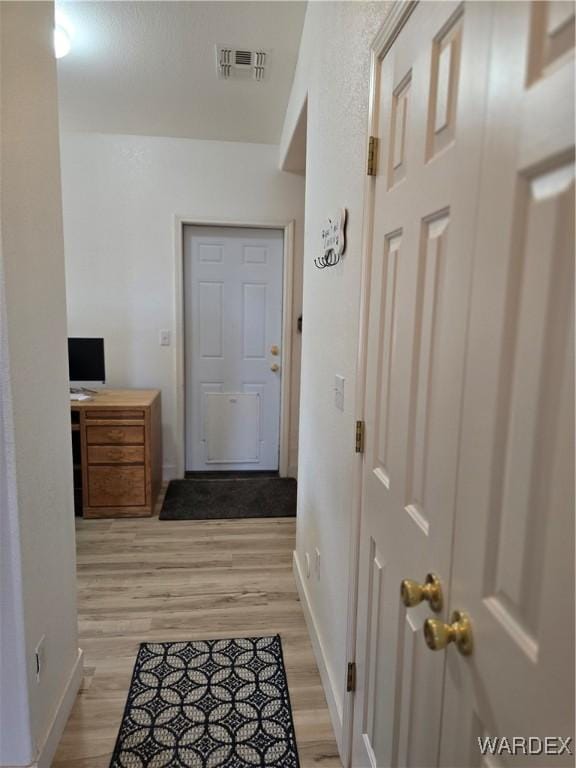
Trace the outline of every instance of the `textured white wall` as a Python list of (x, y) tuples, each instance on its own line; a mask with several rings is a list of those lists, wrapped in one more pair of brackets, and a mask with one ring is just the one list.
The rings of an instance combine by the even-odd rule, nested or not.
[[(28, 687), (28, 669), (25, 636), (20, 530), (17, 499), (14, 434), (8, 346), (7, 321), (2, 246), (0, 239), (0, 510), (0, 739), (0, 765), (31, 763), (34, 754), (30, 716), (30, 703)], [(0, 4), (0, 25), (3, 8)]]
[[(257, 221), (296, 219), (295, 250), (295, 320), (300, 312), (304, 187), (303, 178), (277, 170), (277, 147), (270, 145), (100, 134), (64, 133), (61, 139), (69, 335), (105, 336), (108, 386), (149, 387), (161, 388), (165, 477), (173, 476), (176, 463), (175, 428), (175, 347), (159, 347), (159, 329), (173, 329), (174, 288), (174, 216), (178, 215), (216, 220)], [(293, 332), (293, 373), (290, 465), (296, 464), (298, 419), (300, 336)]]
[[(0, 2), (1, 40), (1, 192), (2, 326), (0, 359), (2, 448), (0, 452), (2, 592), (0, 607), (1, 642), (0, 671), (0, 765), (23, 765), (31, 763), (49, 735), (55, 739), (54, 719), (61, 708), (61, 701), (78, 666), (74, 524), (66, 339), (66, 316), (63, 244), (61, 212), (56, 72), (52, 47), (53, 5), (48, 2)], [(35, 678), (34, 649), (44, 634), (44, 663), (39, 683)]]
[[(321, 577), (318, 581), (313, 574), (305, 582), (340, 720), (344, 693), (350, 516), (353, 505), (353, 494), (355, 370), (358, 338), (362, 232), (369, 90), (369, 47), (390, 7), (388, 3), (309, 2), (295, 79), (286, 117), (279, 157), (284, 158), (307, 92), (308, 104), (303, 306), (304, 324), (302, 355), (297, 553), (302, 573), (306, 551), (312, 555), (317, 546), (321, 553)], [(342, 262), (335, 269), (317, 270), (312, 261), (319, 251), (321, 229), (326, 217), (340, 207), (348, 208), (347, 249)], [(345, 376), (345, 412), (335, 409), (333, 388), (335, 373)]]

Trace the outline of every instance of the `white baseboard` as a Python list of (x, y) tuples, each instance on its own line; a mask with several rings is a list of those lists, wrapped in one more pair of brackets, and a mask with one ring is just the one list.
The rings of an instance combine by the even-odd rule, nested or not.
[(288, 468), (287, 476), (293, 478), (297, 479), (298, 475), (298, 466), (299, 465), (295, 464), (293, 465), (289, 465)]
[(45, 739), (39, 750), (38, 758), (31, 768), (50, 768), (59, 743), (83, 679), (83, 650), (78, 648), (78, 654), (73, 668), (66, 685)]
[(343, 719), (342, 707), (336, 694), (336, 689), (331, 672), (326, 661), (326, 657), (315, 617), (312, 608), (300, 565), (297, 552), (293, 551), (293, 571), (305, 619), (326, 697), (335, 737), (340, 755), (342, 755)]
[(163, 482), (168, 482), (173, 479), (177, 479), (178, 475), (176, 469), (176, 465), (172, 464), (163, 464)]

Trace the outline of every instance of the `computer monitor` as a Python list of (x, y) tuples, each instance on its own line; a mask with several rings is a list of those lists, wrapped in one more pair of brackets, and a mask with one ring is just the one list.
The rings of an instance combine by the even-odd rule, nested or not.
[(70, 382), (105, 382), (104, 338), (68, 338), (68, 345), (69, 367), (69, 376)]

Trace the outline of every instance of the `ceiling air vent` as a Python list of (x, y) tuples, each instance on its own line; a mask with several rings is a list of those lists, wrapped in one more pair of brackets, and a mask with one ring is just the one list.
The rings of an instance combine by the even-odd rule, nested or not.
[(252, 51), (236, 50), (235, 53), (235, 64), (240, 65), (250, 66), (252, 63)]
[(269, 51), (263, 50), (251, 50), (222, 45), (216, 45), (216, 56), (218, 76), (221, 79), (228, 79), (251, 80), (261, 81), (265, 79), (269, 62)]

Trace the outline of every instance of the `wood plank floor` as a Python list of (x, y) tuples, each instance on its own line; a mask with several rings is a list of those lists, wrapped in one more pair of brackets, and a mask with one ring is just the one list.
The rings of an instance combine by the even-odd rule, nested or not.
[(120, 722), (139, 643), (147, 641), (173, 641), (281, 634), (302, 768), (341, 766), (317, 669), (292, 574), (291, 564), (295, 533), (295, 520), (279, 518), (196, 522), (160, 521), (156, 518), (133, 520), (77, 520), (79, 626), (81, 646), (85, 654), (85, 674), (83, 686), (63, 735), (53, 764), (54, 768), (108, 768)]

